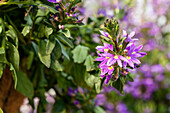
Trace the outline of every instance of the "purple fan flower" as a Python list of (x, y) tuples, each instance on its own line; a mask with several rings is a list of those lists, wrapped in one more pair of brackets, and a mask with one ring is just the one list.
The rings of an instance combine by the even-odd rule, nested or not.
[(106, 64), (108, 61), (113, 55), (109, 53), (105, 54), (99, 54), (98, 52), (99, 57), (94, 60), (98, 61), (102, 61), (99, 65), (100, 68), (101, 66)]
[(61, 2), (61, 0), (47, 0), (52, 3), (57, 3)]
[(124, 62), (128, 62), (128, 60), (122, 56), (120, 55), (114, 55), (108, 60), (107, 65), (110, 66), (116, 63), (117, 62), (120, 67), (122, 67), (122, 63), (121, 60), (126, 61)]
[(125, 50), (127, 53), (126, 59), (128, 60), (128, 62), (126, 61), (123, 63), (124, 68), (126, 68), (127, 64), (128, 63), (130, 67), (134, 68), (134, 63), (138, 65), (141, 63), (137, 58), (138, 57), (143, 57), (143, 56), (147, 54), (143, 52), (141, 52), (139, 54), (139, 52), (142, 48), (144, 46), (141, 45), (137, 47), (133, 44), (135, 43), (132, 44), (125, 49)]
[(123, 37), (126, 37), (125, 42), (129, 42), (134, 41), (139, 39), (132, 39), (132, 38), (135, 34), (135, 32), (132, 32), (128, 35), (126, 31), (124, 29), (123, 32)]
[(111, 66), (103, 65), (99, 68), (101, 68), (101, 77), (103, 78), (104, 77), (107, 72), (109, 74), (107, 75), (112, 75), (112, 74), (114, 70), (114, 66)]

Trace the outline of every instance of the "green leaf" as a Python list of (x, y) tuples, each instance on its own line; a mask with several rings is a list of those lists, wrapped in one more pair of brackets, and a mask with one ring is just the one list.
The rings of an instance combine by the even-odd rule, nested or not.
[(2, 109), (0, 107), (0, 113), (3, 113)]
[(73, 55), (73, 58), (75, 63), (81, 63), (86, 59), (88, 52), (89, 48), (84, 46), (79, 45), (72, 51)]
[(5, 54), (5, 48), (4, 47), (0, 47), (0, 54)]
[(70, 59), (68, 55), (64, 49), (63, 46), (57, 38), (56, 41), (59, 45), (60, 45), (62, 53), (69, 61)]
[(45, 66), (49, 68), (51, 63), (51, 53), (55, 46), (55, 41), (56, 43), (54, 36), (52, 35), (48, 41), (42, 40), (40, 42), (38, 46), (38, 55), (40, 59), (40, 60)]
[(4, 68), (3, 63), (0, 63), (0, 80), (3, 74), (3, 70)]
[(98, 78), (99, 79), (94, 80), (98, 82), (95, 83), (95, 88), (97, 93), (100, 93), (101, 91), (101, 83), (102, 81)]
[(10, 25), (8, 26), (9, 30), (7, 32), (6, 30), (6, 35), (10, 37), (15, 43), (16, 47), (18, 47), (18, 37), (16, 32), (12, 26)]
[(11, 64), (12, 62), (12, 64), (16, 70), (19, 70), (19, 63), (20, 59), (18, 50), (12, 43), (8, 42), (8, 47), (7, 52), (8, 60)]
[(70, 38), (71, 36), (69, 29), (65, 28), (67, 29), (65, 29), (61, 31), (60, 32), (64, 34), (67, 38)]
[(32, 99), (33, 95), (34, 95), (34, 91), (32, 82), (30, 81), (25, 73), (21, 71), (18, 71), (17, 74), (17, 78), (18, 80), (16, 90), (22, 94), (30, 99)]
[(13, 65), (11, 63), (7, 64), (9, 65), (11, 72), (12, 70), (12, 75), (14, 82), (14, 87), (16, 90), (17, 84), (17, 77), (16, 72)]
[(56, 100), (52, 110), (52, 113), (62, 113), (63, 112), (65, 108), (65, 104), (63, 100), (59, 99), (61, 100)]
[(22, 36), (25, 36), (30, 32), (31, 28), (31, 26), (26, 25), (23, 29), (21, 33), (24, 35)]
[(96, 78), (94, 75), (87, 74), (85, 77), (85, 81), (89, 87), (90, 85), (91, 89), (94, 85), (96, 83), (94, 82)]
[(74, 47), (74, 46), (72, 42), (73, 41), (71, 41), (65, 36), (61, 34), (59, 34), (57, 35), (57, 39), (58, 39), (65, 44), (72, 48)]
[[(40, 25), (38, 28), (38, 38), (43, 38), (45, 34), (45, 31), (44, 33), (45, 29), (45, 26), (44, 25)], [(42, 33), (42, 31), (43, 31), (43, 32)]]
[(84, 64), (86, 67), (86, 71), (92, 71), (93, 69), (94, 60), (92, 56), (90, 55), (88, 55), (86, 59)]
[(34, 53), (35, 52), (31, 51), (30, 50), (29, 55), (27, 58), (27, 69), (29, 70), (31, 67), (32, 63), (34, 59)]
[(134, 80), (130, 73), (125, 76), (127, 76), (127, 80), (131, 82), (135, 81)]
[(43, 40), (41, 40), (38, 46), (38, 55), (40, 59), (40, 60), (45, 66), (49, 68), (51, 63), (51, 55), (50, 54), (46, 54), (46, 48), (47, 42)]
[(94, 109), (94, 113), (106, 113), (102, 107), (98, 106), (97, 105)]
[(55, 14), (55, 13), (59, 13), (59, 11), (58, 11), (54, 8), (50, 6), (43, 4), (39, 4), (38, 7), (45, 7), (46, 8), (51, 12)]
[(50, 34), (51, 35), (53, 33), (53, 29), (51, 28), (47, 28), (49, 27), (45, 26), (45, 35), (48, 39)]
[(116, 82), (114, 81), (113, 80), (111, 86), (116, 88), (119, 92), (123, 94), (123, 84), (122, 79), (121, 81), (119, 76), (119, 80), (118, 78)]
[(2, 26), (0, 26), (0, 35), (2, 32)]
[(56, 71), (63, 71), (63, 70), (60, 64), (54, 55), (52, 53), (52, 57), (51, 61), (52, 59), (51, 64), (51, 68), (55, 70)]

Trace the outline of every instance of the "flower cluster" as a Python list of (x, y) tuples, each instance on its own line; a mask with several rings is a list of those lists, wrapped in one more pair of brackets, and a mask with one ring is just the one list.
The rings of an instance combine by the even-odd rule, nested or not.
[[(79, 87), (75, 89), (75, 90), (70, 87), (69, 86), (67, 94), (71, 97), (75, 97), (75, 98), (79, 96), (84, 96), (84, 92), (83, 88)], [(82, 107), (80, 101), (77, 99), (73, 99), (73, 102), (75, 106), (79, 109), (83, 108)]]
[[(127, 75), (129, 71), (129, 68), (133, 69), (142, 62), (137, 59), (146, 55), (146, 53), (139, 51), (141, 50), (143, 46), (142, 45), (138, 46), (135, 45), (135, 41), (138, 39), (132, 39), (132, 38), (135, 34), (135, 32), (132, 32), (128, 35), (126, 31), (123, 31), (123, 37), (120, 39), (125, 39), (119, 43), (121, 44), (118, 45), (118, 41), (114, 41), (113, 39), (114, 45), (113, 47), (113, 44), (104, 43), (104, 46), (98, 46), (95, 48), (99, 51), (97, 51), (99, 57), (94, 60), (99, 61), (100, 61), (99, 67), (101, 70), (101, 75), (100, 75), (103, 79), (106, 75), (106, 78), (105, 83), (107, 84), (112, 77), (115, 80), (117, 80), (119, 76), (119, 74), (120, 70), (122, 75)], [(101, 31), (102, 36), (106, 37), (110, 39), (112, 39), (111, 35), (109, 33)], [(114, 47), (115, 45), (115, 49)]]
[(128, 110), (127, 106), (121, 101), (115, 101), (114, 99), (114, 102), (111, 102), (107, 100), (110, 99), (107, 95), (109, 95), (109, 93), (111, 93), (116, 92), (119, 96), (119, 92), (114, 88), (109, 86), (110, 87), (104, 87), (102, 92), (96, 96), (95, 103), (96, 106), (103, 106), (106, 112), (107, 113), (130, 113)]
[(150, 99), (153, 93), (154, 92), (159, 89), (162, 88), (164, 88), (164, 85), (161, 83), (164, 79), (164, 70), (163, 66), (159, 65), (160, 64), (152, 65), (152, 66), (147, 64), (143, 64), (145, 65), (142, 65), (140, 69), (138, 70), (138, 74), (139, 72), (143, 75), (141, 76), (137, 75), (134, 79), (135, 79), (134, 82), (129, 82), (125, 85), (124, 90), (127, 93), (131, 93), (133, 97), (137, 98), (146, 99)]

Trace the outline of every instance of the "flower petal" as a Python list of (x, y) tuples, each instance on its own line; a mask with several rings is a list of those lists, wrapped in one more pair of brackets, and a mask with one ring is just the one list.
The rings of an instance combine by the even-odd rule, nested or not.
[(131, 59), (134, 63), (138, 64), (142, 63), (137, 59), (133, 58)]
[(122, 67), (122, 64), (120, 59), (118, 59), (117, 62), (120, 67)]
[(106, 77), (105, 84), (109, 84), (108, 83), (112, 75), (107, 75)]
[(131, 39), (135, 34), (134, 30), (133, 32), (132, 32), (127, 36)]
[(130, 60), (129, 59), (128, 63), (133, 69), (134, 67), (134, 63)]
[(124, 57), (120, 55), (119, 58), (124, 61), (128, 62), (128, 60)]
[(109, 66), (113, 65), (116, 61), (114, 58), (110, 58), (107, 62), (108, 67)]
[(123, 67), (126, 68), (127, 64), (127, 62), (123, 62)]
[(96, 49), (101, 52), (104, 52), (104, 47), (102, 46), (97, 46)]
[(135, 52), (136, 52), (140, 51), (143, 47), (143, 45), (138, 46), (135, 50)]

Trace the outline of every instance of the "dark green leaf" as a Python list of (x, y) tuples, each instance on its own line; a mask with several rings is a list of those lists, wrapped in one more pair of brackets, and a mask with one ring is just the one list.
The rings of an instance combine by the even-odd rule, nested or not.
[(29, 54), (29, 56), (27, 58), (27, 69), (29, 70), (30, 69), (34, 59), (34, 52), (30, 51)]
[(0, 47), (0, 54), (5, 54), (5, 48), (4, 47)]
[(10, 70), (12, 71), (12, 75), (14, 82), (14, 86), (16, 90), (17, 84), (17, 77), (16, 72), (12, 64), (10, 62), (9, 64)]
[(60, 41), (72, 48), (75, 46), (73, 44), (72, 41), (69, 40), (71, 39), (69, 39), (65, 36), (61, 34), (58, 34), (57, 37)]
[(59, 13), (59, 11), (58, 11), (54, 8), (50, 6), (43, 4), (39, 4), (39, 7), (45, 7), (46, 8), (51, 12), (55, 14), (55, 13)]
[(18, 80), (16, 90), (20, 92), (22, 94), (30, 99), (32, 99), (33, 95), (34, 95), (34, 91), (32, 82), (30, 81), (25, 73), (21, 71), (18, 71), (17, 74), (17, 78)]
[(75, 63), (81, 63), (86, 59), (88, 52), (89, 48), (84, 46), (79, 45), (72, 51), (73, 55), (73, 58)]
[(51, 63), (51, 53), (55, 46), (55, 40), (53, 36), (52, 35), (48, 41), (42, 40), (40, 42), (38, 46), (38, 55), (40, 59), (40, 60), (45, 66), (49, 68)]
[(52, 113), (62, 113), (63, 112), (65, 108), (65, 104), (63, 100), (56, 100), (52, 110)]
[(134, 80), (130, 73), (125, 76), (127, 76), (127, 80), (131, 82), (135, 81)]
[(56, 71), (63, 71), (63, 70), (60, 64), (53, 54), (52, 53), (52, 57), (51, 61), (52, 59), (51, 64), (51, 68), (55, 70)]
[(60, 45), (62, 53), (69, 61), (70, 59), (68, 55), (64, 49), (63, 46), (57, 38), (56, 41), (59, 45)]
[(9, 30), (7, 32), (6, 30), (6, 35), (10, 37), (12, 40), (13, 38), (13, 40), (15, 43), (16, 47), (18, 47), (18, 38), (17, 34), (14, 29), (11, 25), (8, 26)]
[(19, 61), (20, 59), (18, 50), (12, 43), (8, 43), (8, 47), (7, 52), (8, 60), (11, 64), (12, 62), (12, 64), (16, 70), (19, 70)]
[(3, 63), (0, 63), (0, 79), (1, 79), (3, 72), (3, 68), (4, 70), (3, 66), (4, 68)]

